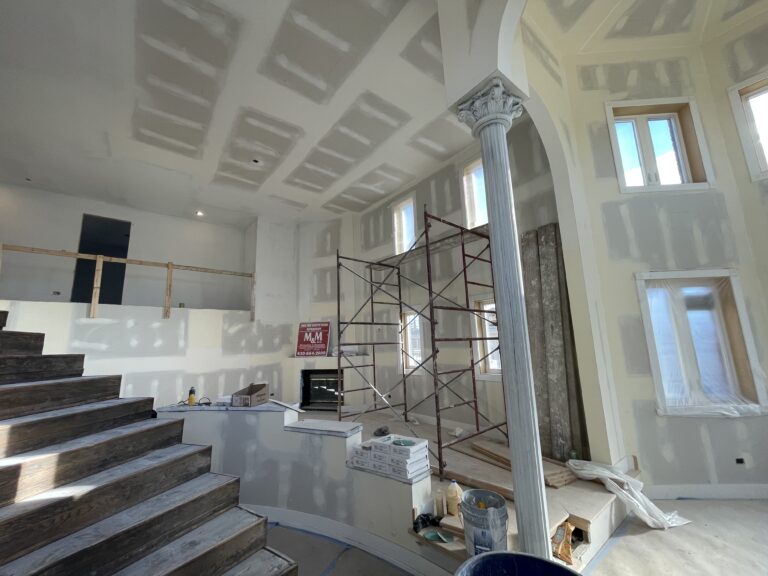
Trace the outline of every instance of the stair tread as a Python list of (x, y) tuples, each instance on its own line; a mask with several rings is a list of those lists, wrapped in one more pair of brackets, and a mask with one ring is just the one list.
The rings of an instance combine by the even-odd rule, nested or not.
[(223, 576), (282, 576), (289, 573), (297, 567), (296, 562), (284, 556), (277, 551), (269, 547), (264, 547), (248, 558), (222, 575)]
[(118, 576), (144, 576), (148, 574), (159, 576), (179, 568), (189, 563), (204, 553), (217, 547), (238, 534), (259, 523), (265, 522), (264, 518), (241, 508), (236, 507), (222, 514), (125, 568), (115, 574)]
[(0, 459), (0, 470), (8, 466), (27, 465), (38, 459), (44, 458), (53, 455), (59, 455), (98, 444), (105, 441), (133, 434), (143, 430), (172, 425), (175, 421), (171, 419), (148, 419), (95, 433), (90, 435), (77, 438), (35, 450), (18, 454)]
[(0, 333), (0, 340), (8, 336), (13, 337), (45, 338), (45, 333), (33, 332), (19, 331), (9, 330), (2, 330)]
[(0, 508), (0, 524), (12, 519), (21, 517), (29, 513), (63, 501), (80, 499), (89, 493), (102, 487), (119, 481), (127, 476), (132, 476), (146, 470), (197, 452), (207, 450), (209, 447), (187, 444), (178, 444), (155, 450), (142, 457), (126, 462), (73, 482), (38, 494), (32, 497)]
[(71, 414), (96, 411), (102, 408), (124, 404), (139, 403), (146, 401), (149, 398), (139, 397), (133, 397), (129, 398), (119, 398), (69, 407), (8, 419), (0, 420), (0, 427), (15, 426), (32, 423), (43, 420), (57, 418)]
[(46, 386), (57, 383), (64, 385), (68, 383), (79, 383), (91, 381), (97, 381), (105, 379), (118, 378), (122, 378), (122, 375), (96, 375), (92, 376), (88, 376), (66, 377), (15, 383), (3, 385), (0, 389), (3, 392), (16, 389), (23, 389), (27, 387), (42, 386)]
[(2, 567), (0, 573), (4, 576), (22, 576), (35, 573), (55, 564), (72, 555), (119, 535), (127, 530), (139, 525), (157, 521), (177, 507), (193, 499), (226, 485), (238, 481), (236, 477), (218, 474), (207, 473), (159, 494), (140, 503), (36, 550)]

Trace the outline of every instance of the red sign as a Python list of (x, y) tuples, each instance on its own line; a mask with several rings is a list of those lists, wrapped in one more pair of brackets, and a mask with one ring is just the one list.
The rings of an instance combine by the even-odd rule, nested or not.
[(313, 356), (327, 356), (328, 352), (330, 336), (330, 322), (311, 322), (307, 323), (300, 323), (298, 333), (296, 352), (296, 357)]

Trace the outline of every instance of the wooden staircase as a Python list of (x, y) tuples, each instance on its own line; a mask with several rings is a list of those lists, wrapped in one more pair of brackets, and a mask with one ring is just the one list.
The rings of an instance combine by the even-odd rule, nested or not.
[(211, 447), (181, 444), (183, 420), (159, 420), (152, 417), (152, 398), (119, 398), (121, 376), (83, 376), (83, 355), (42, 355), (44, 335), (5, 331), (7, 312), (0, 311), (0, 576), (65, 575), (118, 575), (297, 576), (297, 564), (266, 546), (266, 519), (237, 506), (239, 498), (239, 478), (210, 473)]

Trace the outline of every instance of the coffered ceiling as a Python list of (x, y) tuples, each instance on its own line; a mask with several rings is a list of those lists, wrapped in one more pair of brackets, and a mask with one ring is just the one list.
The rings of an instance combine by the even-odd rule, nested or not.
[[(473, 141), (469, 131), (449, 113), (443, 85), (442, 44), (435, 0), (69, 0), (27, 0), (0, 4), (0, 182), (107, 201), (186, 218), (203, 209), (209, 221), (242, 226), (261, 212), (301, 218), (320, 218), (360, 211), (432, 170)], [(649, 41), (693, 42), (766, 6), (765, 0), (529, 0), (526, 16), (541, 30), (555, 34), (564, 53), (609, 50)]]

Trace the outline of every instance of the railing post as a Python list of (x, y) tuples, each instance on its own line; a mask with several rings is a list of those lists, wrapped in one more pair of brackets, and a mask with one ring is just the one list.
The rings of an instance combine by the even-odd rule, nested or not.
[(88, 317), (91, 318), (95, 318), (97, 314), (97, 311), (100, 298), (100, 292), (104, 259), (103, 255), (97, 255), (94, 275), (92, 295)]
[(163, 310), (163, 319), (169, 319), (171, 314), (172, 294), (173, 263), (168, 261), (167, 266), (167, 271), (165, 291), (164, 305)]
[(252, 275), (251, 284), (251, 291), (250, 295), (251, 303), (251, 311), (250, 318), (252, 322), (256, 320), (256, 274), (255, 271)]

